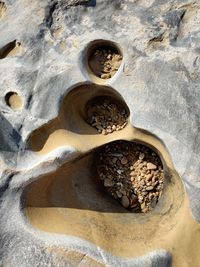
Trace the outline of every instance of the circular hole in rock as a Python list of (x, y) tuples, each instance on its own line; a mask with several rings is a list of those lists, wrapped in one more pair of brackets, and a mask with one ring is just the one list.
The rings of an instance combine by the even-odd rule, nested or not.
[(103, 146), (96, 152), (95, 159), (95, 166), (98, 176), (106, 190), (109, 194), (119, 201), (122, 206), (132, 212), (138, 212), (146, 213), (154, 208), (158, 202), (163, 190), (164, 176), (163, 165), (160, 158), (156, 152), (146, 145), (135, 142), (131, 142), (119, 140)]
[(118, 48), (116, 44), (110, 41), (101, 40), (97, 40), (92, 42), (89, 46), (87, 50), (86, 56), (87, 58), (87, 63), (89, 70), (90, 73), (98, 78), (105, 80), (112, 78), (118, 70), (122, 62), (123, 57), (122, 54), (121, 50)]
[(97, 129), (98, 132), (103, 134), (106, 135), (111, 133), (115, 131), (118, 131), (124, 128), (127, 124), (128, 123), (129, 111), (125, 105), (118, 99), (112, 96), (106, 95), (100, 95), (102, 96), (97, 96), (89, 100), (86, 105), (87, 122), (93, 127)]
[(14, 110), (18, 110), (22, 109), (24, 102), (22, 97), (17, 94), (19, 93), (15, 92), (11, 91), (12, 92), (8, 92), (5, 96), (5, 101), (8, 106)]

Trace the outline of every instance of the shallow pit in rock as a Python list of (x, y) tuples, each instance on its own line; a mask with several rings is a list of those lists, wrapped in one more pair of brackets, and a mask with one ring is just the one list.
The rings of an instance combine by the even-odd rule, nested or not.
[(97, 40), (90, 44), (86, 54), (87, 59), (87, 63), (89, 71), (91, 74), (103, 80), (106, 80), (112, 78), (116, 73), (119, 69), (121, 65), (123, 57), (121, 51), (115, 43), (109, 41)]
[(21, 43), (16, 40), (13, 41), (7, 44), (1, 48), (0, 49), (0, 59), (3, 59), (7, 57), (13, 57), (17, 55), (21, 52), (22, 47)]
[(12, 109), (18, 111), (16, 110), (21, 110), (23, 106), (24, 102), (22, 97), (17, 94), (19, 93), (15, 92), (11, 91), (12, 92), (8, 92), (5, 96), (5, 101), (8, 106)]
[(150, 148), (143, 144), (140, 144), (136, 142), (131, 142), (119, 140), (105, 145), (99, 150), (97, 151), (95, 160), (97, 172), (100, 179), (107, 192), (120, 202), (123, 207), (133, 212), (141, 212), (146, 213), (154, 208), (162, 194), (164, 179), (164, 174), (163, 165), (160, 158), (157, 153)]
[(104, 134), (104, 135), (109, 134), (115, 131), (118, 131), (122, 129), (126, 126), (128, 122), (129, 112), (128, 110), (119, 99), (115, 98), (111, 96), (102, 95), (93, 98), (87, 102), (86, 107), (87, 121), (92, 127), (96, 128), (98, 132)]

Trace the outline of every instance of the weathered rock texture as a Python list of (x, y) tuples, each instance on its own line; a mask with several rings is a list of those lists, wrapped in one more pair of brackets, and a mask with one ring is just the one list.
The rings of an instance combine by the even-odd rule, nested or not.
[[(164, 144), (172, 159), (175, 169), (183, 181), (190, 200), (191, 211), (196, 221), (200, 221), (200, 64), (200, 1), (184, 0), (114, 0), (70, 0), (44, 1), (36, 0), (5, 0), (0, 2), (0, 154), (1, 160), (0, 201), (0, 266), (32, 267), (37, 266), (98, 266), (171, 266), (173, 255), (161, 248), (157, 250), (139, 257), (127, 259), (115, 256), (94, 244), (72, 236), (49, 234), (32, 228), (23, 212), (24, 205), (21, 196), (26, 185), (41, 175), (57, 169), (60, 165), (78, 154), (77, 148), (67, 143), (63, 146), (44, 155), (35, 154), (27, 145), (27, 140), (33, 131), (57, 117), (64, 96), (78, 84), (92, 81), (85, 67), (85, 49), (93, 40), (102, 39), (115, 42), (123, 50), (123, 61), (118, 73), (106, 83), (120, 93), (130, 110), (131, 124), (154, 135)], [(5, 95), (11, 91), (16, 92), (25, 99), (22, 111), (14, 111), (6, 104)]]

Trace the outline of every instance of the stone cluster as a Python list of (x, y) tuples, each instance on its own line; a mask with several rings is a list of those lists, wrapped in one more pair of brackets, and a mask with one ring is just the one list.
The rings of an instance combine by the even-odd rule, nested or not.
[(115, 131), (118, 131), (122, 129), (127, 125), (128, 119), (128, 113), (126, 109), (118, 102), (114, 99), (108, 96), (101, 96), (92, 100), (87, 106), (87, 118), (89, 124), (97, 129), (99, 133), (106, 135)]
[(103, 148), (97, 156), (98, 158), (98, 164), (97, 168), (99, 177), (102, 181), (107, 191), (116, 199), (121, 203), (123, 207), (133, 212), (141, 212), (145, 213), (154, 208), (156, 205), (162, 193), (163, 189), (164, 175), (162, 163), (158, 155), (152, 150), (144, 145), (125, 141), (117, 141), (103, 147)]
[(116, 51), (110, 48), (110, 49), (105, 47), (105, 48), (100, 49), (96, 49), (94, 53), (92, 54), (90, 58), (89, 65), (91, 68), (94, 74), (100, 78), (104, 79), (108, 79), (114, 76), (114, 75), (118, 70), (121, 64), (122, 60), (122, 55), (121, 55)]

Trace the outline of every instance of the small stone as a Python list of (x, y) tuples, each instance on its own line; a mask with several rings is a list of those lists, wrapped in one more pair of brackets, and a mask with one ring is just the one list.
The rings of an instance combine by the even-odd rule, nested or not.
[(117, 161), (117, 158), (113, 158), (112, 161), (115, 165)]
[(121, 160), (121, 164), (126, 165), (128, 162), (127, 158), (125, 157), (124, 156)]
[(144, 212), (142, 213), (147, 213), (148, 212), (148, 208), (147, 207), (142, 210)]
[(151, 163), (147, 163), (147, 169), (149, 170), (153, 170), (157, 169), (157, 166), (155, 164)]
[(139, 155), (139, 159), (142, 160), (144, 159), (145, 155), (144, 153), (140, 153)]
[(122, 193), (122, 195), (126, 196), (126, 191), (122, 189), (120, 189), (120, 193)]
[(154, 187), (153, 186), (149, 186), (145, 188), (147, 189), (145, 190), (149, 191), (153, 190)]
[(131, 201), (132, 205), (136, 203), (138, 200), (137, 196), (133, 194), (131, 196)]
[(103, 129), (102, 132), (103, 135), (106, 135), (107, 133), (105, 129)]
[(138, 167), (141, 169), (143, 168), (143, 163), (140, 163)]
[(116, 193), (119, 199), (120, 198), (122, 197), (122, 193), (118, 191), (116, 191)]
[(128, 208), (129, 206), (129, 200), (127, 196), (123, 196), (121, 200), (121, 203), (124, 208)]
[(113, 181), (110, 180), (106, 178), (104, 181), (104, 186), (107, 187), (112, 187), (113, 185)]
[(154, 176), (152, 174), (148, 174), (147, 176), (146, 174), (146, 180), (148, 181)]
[(112, 156), (117, 157), (122, 157), (124, 155), (120, 153), (112, 153)]
[(104, 79), (109, 79), (110, 77), (110, 75), (108, 74), (101, 74), (101, 78)]
[(139, 194), (138, 200), (141, 201), (143, 200), (143, 197), (140, 195)]
[(119, 174), (122, 174), (122, 170), (117, 170), (118, 175)]

